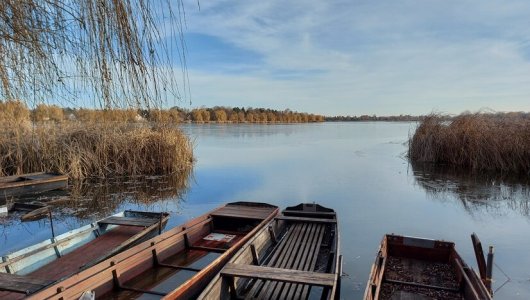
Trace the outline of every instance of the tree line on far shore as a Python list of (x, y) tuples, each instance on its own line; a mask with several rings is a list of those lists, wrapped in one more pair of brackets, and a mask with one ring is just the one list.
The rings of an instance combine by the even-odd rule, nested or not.
[(168, 109), (111, 109), (65, 108), (54, 105), (40, 104), (31, 110), (22, 101), (0, 101), (0, 119), (29, 120), (37, 122), (50, 121), (58, 123), (65, 121), (95, 122), (99, 121), (124, 122), (142, 122), (147, 121), (151, 122), (182, 123), (190, 122), (197, 123), (297, 123), (322, 122), (326, 119), (321, 115), (297, 112), (287, 109), (282, 111), (262, 108), (252, 108), (224, 107), (218, 106), (211, 108), (186, 109), (175, 107)]
[(325, 121), (336, 122), (346, 122), (353, 121), (351, 122), (360, 121), (419, 121), (424, 120), (425, 116), (404, 115), (386, 116), (369, 115), (351, 116), (331, 116), (325, 117)]

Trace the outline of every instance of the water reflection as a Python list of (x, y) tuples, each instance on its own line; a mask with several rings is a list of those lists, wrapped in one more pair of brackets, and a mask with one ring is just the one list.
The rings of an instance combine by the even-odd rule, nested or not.
[(411, 165), (416, 184), (423, 188), (431, 198), (440, 201), (453, 201), (453, 199), (457, 199), (464, 209), (473, 216), (479, 213), (487, 213), (496, 216), (506, 215), (509, 211), (513, 211), (523, 216), (530, 217), (530, 179), (505, 175), (484, 173), (479, 175), (474, 175), (446, 166), (437, 166), (432, 164), (416, 163), (412, 163)]
[[(223, 138), (229, 137), (236, 138), (262, 137), (267, 136), (278, 135), (289, 136), (303, 128), (297, 124), (240, 124), (236, 125), (232, 124), (204, 124), (200, 125), (190, 124), (182, 124), (181, 127), (185, 132), (192, 136)], [(309, 125), (319, 125), (319, 123), (309, 123)]]
[(147, 205), (162, 200), (171, 198), (172, 199), (181, 200), (189, 186), (188, 174), (185, 176), (161, 176), (122, 178), (93, 182), (85, 182), (74, 184), (71, 189), (69, 195), (50, 200), (55, 202), (59, 212), (65, 213), (82, 219), (91, 218), (89, 219), (104, 217), (114, 212), (125, 203), (139, 205)]
[[(189, 188), (190, 172), (179, 174), (171, 176), (160, 176), (119, 178), (96, 181), (73, 183), (66, 191), (55, 191), (21, 199), (16, 202), (42, 203), (50, 206), (52, 211), (55, 233), (60, 234), (126, 209), (152, 211), (178, 211), (183, 199)], [(34, 244), (50, 237), (51, 228), (49, 220), (46, 216), (40, 220), (32, 222), (21, 222), (20, 218), (25, 212), (15, 212), (8, 213), (8, 216), (0, 217), (0, 255)]]

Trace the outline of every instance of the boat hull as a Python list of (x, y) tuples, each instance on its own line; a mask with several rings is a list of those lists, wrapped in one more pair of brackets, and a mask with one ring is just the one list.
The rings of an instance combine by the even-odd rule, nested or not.
[(450, 242), (395, 235), (385, 235), (382, 242), (372, 268), (369, 280), (364, 295), (364, 300), (387, 299), (457, 299), (476, 300), (491, 299), (489, 292), (473, 270), (467, 266), (455, 249), (454, 243)]

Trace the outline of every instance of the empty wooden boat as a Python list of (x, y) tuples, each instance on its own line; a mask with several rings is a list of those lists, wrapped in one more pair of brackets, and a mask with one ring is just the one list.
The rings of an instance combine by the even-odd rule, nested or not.
[(370, 277), (365, 292), (364, 300), (385, 299), (397, 300), (402, 299), (416, 299), (420, 300), (433, 299), (457, 299), (476, 300), (491, 299), (491, 296), (483, 283), (474, 271), (464, 262), (456, 251), (454, 243), (442, 241), (394, 235), (385, 235), (382, 242), (371, 271)]
[(321, 206), (317, 204), (301, 204), (296, 206), (287, 208), (266, 227), (262, 229), (250, 240), (243, 247), (229, 262), (204, 290), (198, 299), (309, 299), (339, 299), (340, 290), (341, 258), (339, 251), (339, 235), (336, 214), (333, 210)]
[(94, 292), (97, 299), (127, 299), (142, 298), (157, 299), (161, 298), (172, 299), (194, 299), (237, 250), (278, 214), (278, 208), (272, 205), (248, 202), (236, 202), (227, 204), (168, 231), (163, 234), (123, 252), (30, 296), (33, 299), (77, 299), (85, 292)]
[(64, 175), (52, 173), (38, 172), (40, 173), (34, 173), (4, 177), (0, 177), (0, 200), (4, 200), (24, 195), (37, 193), (59, 189), (63, 189), (67, 188), (68, 181), (68, 177)]
[[(169, 215), (165, 213), (130, 211), (125, 211), (96, 222), (65, 233), (4, 256), (0, 265), (0, 277), (0, 291), (8, 291), (25, 293), (35, 291), (47, 284), (25, 286), (20, 282), (27, 278), (29, 282), (45, 282), (49, 283), (69, 276), (93, 264), (103, 260), (131, 246), (154, 236), (160, 232), (167, 222)], [(0, 293), (0, 298), (7, 298), (6, 294)], [(18, 283), (13, 287), (13, 282)]]
[(50, 208), (46, 205), (42, 204), (26, 203), (14, 203), (10, 209), (10, 211), (19, 211), (26, 212), (20, 218), (23, 222), (39, 220), (49, 215), (50, 213)]

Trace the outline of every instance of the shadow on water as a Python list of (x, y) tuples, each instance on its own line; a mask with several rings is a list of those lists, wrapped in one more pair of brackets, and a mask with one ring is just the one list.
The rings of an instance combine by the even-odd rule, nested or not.
[(412, 170), (416, 184), (423, 188), (430, 197), (438, 201), (454, 201), (455, 198), (470, 215), (482, 214), (484, 213), (496, 216), (506, 215), (510, 210), (526, 217), (530, 217), (530, 178), (517, 177), (506, 175), (483, 173), (479, 175), (474, 175), (452, 167), (421, 163), (411, 163)]

